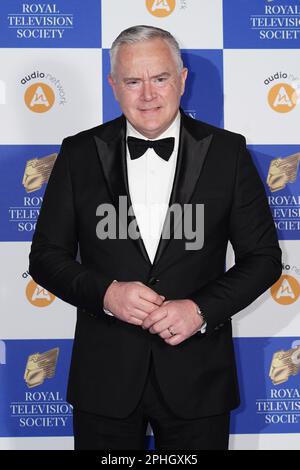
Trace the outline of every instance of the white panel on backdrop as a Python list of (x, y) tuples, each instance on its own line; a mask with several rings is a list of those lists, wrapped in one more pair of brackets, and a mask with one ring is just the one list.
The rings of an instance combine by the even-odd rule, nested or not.
[(6, 85), (6, 101), (0, 108), (0, 119), (1, 125), (0, 144), (58, 144), (66, 136), (100, 124), (102, 113), (101, 91), (102, 87), (102, 55), (100, 49), (0, 49), (1, 74), (0, 78)]
[[(102, 27), (102, 48), (110, 48), (113, 41), (122, 30), (131, 26), (138, 24), (143, 24), (150, 25), (166, 29), (176, 36), (181, 48), (200, 49), (221, 49), (223, 45), (222, 8), (222, 0), (200, 0), (167, 0), (163, 1), (151, 0), (128, 0), (124, 1), (116, 0), (102, 0), (102, 18), (111, 18), (111, 21), (104, 21)], [(182, 27), (182, 25), (188, 25), (188, 27)]]
[[(231, 435), (230, 438), (229, 450), (270, 450), (274, 449), (279, 450), (288, 450), (299, 449), (300, 434), (247, 434), (242, 435)], [(0, 438), (0, 450), (73, 450), (74, 446), (74, 441), (72, 437), (59, 436), (61, 437), (25, 438)]]
[(299, 450), (300, 444), (300, 434), (241, 434), (239, 435), (231, 435), (230, 437), (229, 450), (295, 450), (295, 449)]
[(300, 73), (299, 69), (300, 53), (299, 49), (291, 50), (285, 50), (281, 54), (274, 50), (246, 50), (224, 50), (224, 108), (225, 128), (244, 134), (247, 138), (248, 143), (254, 144), (299, 144), (299, 133), (295, 131), (300, 121)]
[(266, 337), (299, 336), (300, 328), (300, 259), (299, 240), (287, 240), (279, 242), (283, 253), (282, 258), (284, 267), (281, 279), (274, 285), (274, 289), (269, 289), (250, 306), (234, 317), (234, 335), (240, 337)]
[(0, 450), (74, 450), (74, 441), (73, 437), (58, 436), (60, 437), (32, 437), (20, 438), (16, 437), (4, 438), (0, 438)]
[(0, 245), (0, 256), (2, 267), (0, 277), (0, 322), (1, 338), (10, 339), (18, 339), (69, 338), (73, 338), (74, 332), (76, 313), (76, 309), (72, 306), (62, 301), (43, 289), (39, 288), (32, 280), (28, 273), (28, 257), (30, 250), (31, 243), (3, 242)]

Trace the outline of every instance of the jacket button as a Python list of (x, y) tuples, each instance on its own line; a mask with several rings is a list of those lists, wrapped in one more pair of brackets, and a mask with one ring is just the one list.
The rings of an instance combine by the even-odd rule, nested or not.
[(150, 277), (149, 281), (148, 279), (148, 284), (153, 286), (154, 285), (158, 283), (159, 281), (159, 279), (157, 279), (154, 277)]

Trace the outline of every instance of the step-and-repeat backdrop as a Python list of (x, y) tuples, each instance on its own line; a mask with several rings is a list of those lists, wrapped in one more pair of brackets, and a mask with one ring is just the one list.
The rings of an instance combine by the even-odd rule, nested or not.
[[(28, 253), (48, 178), (63, 138), (116, 117), (120, 112), (107, 82), (109, 70), (109, 47), (120, 31), (134, 24), (150, 24), (169, 30), (179, 41), (189, 74), (182, 108), (192, 117), (245, 135), (252, 155), (264, 183), (283, 251), (283, 274), (273, 287), (248, 308), (235, 317), (235, 344), (243, 404), (232, 415), (230, 449), (300, 449), (300, 317), (299, 313), (300, 275), (300, 183), (299, 173), (300, 145), (300, 0), (57, 0), (52, 3), (41, 3), (37, 1), (0, 0), (0, 257), (1, 261), (0, 305), (0, 449), (72, 449), (72, 408), (66, 401), (66, 386), (76, 315), (75, 310), (35, 283), (28, 274)], [(153, 438), (148, 428), (148, 445), (153, 447)], [(229, 249), (228, 264), (232, 263), (232, 255)]]

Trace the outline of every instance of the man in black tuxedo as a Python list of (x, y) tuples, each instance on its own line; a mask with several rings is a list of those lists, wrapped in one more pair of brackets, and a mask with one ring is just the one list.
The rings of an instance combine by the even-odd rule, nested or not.
[[(68, 399), (74, 408), (75, 449), (143, 449), (147, 423), (151, 424), (157, 449), (228, 449), (230, 411), (239, 405), (239, 397), (232, 338), (231, 317), (252, 302), (277, 280), (281, 272), (281, 252), (262, 183), (246, 149), (244, 137), (189, 118), (179, 108), (187, 76), (176, 40), (167, 31), (147, 26), (136, 26), (122, 32), (114, 42), (111, 51), (111, 74), (108, 79), (124, 114), (120, 118), (65, 139), (49, 180), (33, 240), (30, 258), (30, 273), (35, 281), (65, 301), (77, 307), (77, 322), (68, 387)], [(235, 265), (224, 273), (225, 258), (228, 241), (232, 244), (235, 254)], [(107, 217), (111, 209), (115, 219)], [(187, 230), (181, 230), (183, 219)]]

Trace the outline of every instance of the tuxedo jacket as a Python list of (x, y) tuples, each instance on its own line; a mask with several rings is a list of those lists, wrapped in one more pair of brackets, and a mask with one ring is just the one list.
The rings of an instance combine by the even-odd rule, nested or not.
[[(204, 244), (200, 250), (186, 250), (186, 238), (175, 238), (172, 230), (169, 239), (161, 237), (153, 264), (149, 259), (142, 239), (120, 238), (98, 239), (96, 227), (100, 219), (97, 213), (98, 206), (105, 203), (113, 204), (118, 215), (120, 196), (127, 196), (130, 205), (126, 164), (126, 121), (124, 116), (64, 140), (47, 186), (31, 248), (29, 272), (36, 282), (63, 300), (77, 307), (77, 322), (68, 385), (68, 401), (79, 410), (112, 417), (126, 417), (133, 411), (141, 397), (149, 369), (151, 354), (160, 389), (169, 406), (178, 417), (193, 418), (224, 413), (238, 406), (239, 395), (232, 337), (231, 317), (253, 301), (277, 280), (281, 272), (281, 253), (263, 185), (247, 150), (244, 137), (192, 119), (182, 113), (178, 155), (173, 186), (169, 205), (204, 204)], [(106, 289), (113, 280), (124, 281), (140, 281), (168, 299), (191, 299), (199, 305), (207, 320), (206, 334), (197, 333), (177, 346), (170, 346), (158, 335), (108, 315), (103, 310), (103, 299)], [(235, 254), (235, 265), (225, 273), (225, 258), (228, 241), (232, 244)]]

